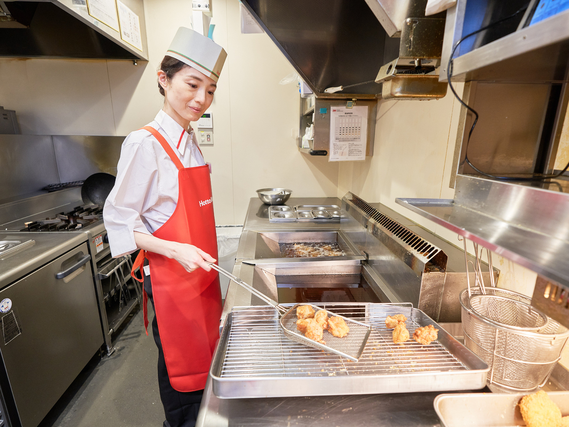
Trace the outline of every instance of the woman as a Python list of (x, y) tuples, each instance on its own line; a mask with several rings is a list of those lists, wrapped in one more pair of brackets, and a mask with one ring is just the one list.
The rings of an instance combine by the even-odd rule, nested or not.
[(219, 75), (226, 57), (225, 51), (211, 40), (187, 28), (180, 28), (162, 62), (158, 75), (158, 86), (165, 105), (149, 125), (128, 135), (123, 144), (119, 161), (116, 183), (105, 204), (104, 219), (113, 256), (117, 257), (141, 249), (132, 272), (140, 266), (144, 277), (145, 300), (143, 306), (146, 327), (146, 294), (151, 299), (155, 312), (152, 327), (155, 341), (159, 351), (158, 368), (159, 387), (166, 418), (164, 427), (194, 427), (218, 334), (221, 311), (221, 295), (217, 273), (208, 266), (217, 258), (217, 244), (213, 212), (209, 165), (205, 163), (189, 122), (198, 120), (212, 103)]

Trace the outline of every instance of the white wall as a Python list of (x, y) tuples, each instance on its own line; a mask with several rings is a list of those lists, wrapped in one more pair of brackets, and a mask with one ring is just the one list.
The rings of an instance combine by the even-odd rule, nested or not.
[[(266, 34), (240, 34), (239, 0), (213, 0), (214, 40), (226, 49), (228, 56), (210, 112), (214, 114), (214, 145), (202, 147), (206, 160), (212, 163), (212, 180), (217, 224), (242, 224), (250, 197), (256, 197), (255, 189), (271, 186), (288, 186), (295, 196), (334, 196), (337, 190), (338, 166), (321, 159), (310, 158), (298, 152), (295, 141), (298, 131), (298, 89), (294, 84), (280, 85), (280, 80), (295, 71)], [(162, 105), (163, 99), (157, 91), (156, 70), (178, 26), (191, 26), (191, 0), (144, 0), (150, 61), (133, 65), (132, 61), (20, 59), (0, 59), (0, 105), (15, 111), (23, 134), (46, 135), (125, 135), (151, 121)]]

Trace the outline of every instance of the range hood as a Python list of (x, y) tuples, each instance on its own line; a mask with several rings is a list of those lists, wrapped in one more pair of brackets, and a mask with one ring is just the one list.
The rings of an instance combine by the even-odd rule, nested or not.
[(85, 59), (107, 59), (148, 60), (143, 0), (121, 0), (132, 13), (138, 17), (142, 50), (122, 39), (118, 28), (114, 29), (89, 14), (86, 0), (53, 0), (49, 1), (0, 1), (0, 57), (17, 58), (62, 58)]
[[(268, 0), (242, 0), (243, 4), (287, 58), (317, 98), (373, 98), (381, 96), (385, 98), (400, 98), (429, 99), (442, 97), (446, 92), (446, 83), (438, 83), (438, 69), (442, 47), (445, 17), (444, 13), (428, 17), (424, 16), (427, 0), (309, 0), (290, 0), (283, 2)], [(326, 89), (342, 86), (344, 90), (329, 94)]]

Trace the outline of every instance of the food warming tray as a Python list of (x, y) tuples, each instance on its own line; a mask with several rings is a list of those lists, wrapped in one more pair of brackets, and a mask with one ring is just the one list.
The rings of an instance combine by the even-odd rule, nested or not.
[[(518, 403), (522, 397), (530, 393), (465, 393), (463, 394), (442, 394), (436, 397), (434, 403), (435, 410), (441, 421), (442, 427), (491, 427), (509, 427), (526, 425), (522, 418), (518, 407)], [(549, 397), (559, 408), (563, 416), (569, 416), (569, 391), (558, 391), (556, 392), (548, 392)]]
[[(407, 304), (339, 303), (315, 303), (320, 307), (371, 325), (372, 330), (365, 348), (358, 362), (308, 347), (289, 340), (281, 331), (276, 310), (270, 307), (235, 307), (227, 316), (210, 371), (214, 395), (223, 398), (249, 398), (342, 395), (470, 390), (485, 388), (489, 367), (473, 353), (455, 339), (421, 311)], [(392, 343), (392, 330), (385, 328), (385, 316), (403, 313), (408, 318), (406, 325), (411, 335), (417, 327), (431, 324), (438, 329), (438, 340), (428, 345), (420, 345), (412, 339), (401, 345)]]
[(339, 222), (342, 216), (340, 207), (336, 205), (300, 205), (292, 207), (284, 205), (269, 206), (269, 222)]

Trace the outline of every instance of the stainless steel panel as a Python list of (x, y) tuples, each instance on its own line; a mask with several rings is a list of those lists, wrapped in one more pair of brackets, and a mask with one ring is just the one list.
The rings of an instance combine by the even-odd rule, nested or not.
[(0, 201), (7, 201), (20, 196), (37, 192), (47, 184), (59, 182), (59, 177), (57, 171), (57, 164), (53, 148), (51, 137), (47, 136), (21, 135), (0, 135), (0, 159), (2, 159), (2, 166), (0, 170)]
[(116, 175), (116, 168), (120, 154), (121, 147), (124, 137), (101, 136), (53, 136), (53, 144), (57, 161), (60, 182), (70, 182), (84, 180), (93, 173), (104, 172)]
[[(441, 394), (435, 398), (434, 407), (443, 427), (491, 426), (498, 427), (505, 427), (525, 425), (518, 407), (519, 400), (526, 394), (478, 393), (469, 393), (467, 394)], [(549, 397), (560, 409), (563, 416), (569, 415), (569, 392), (564, 391), (548, 392)]]
[(539, 146), (545, 112), (549, 100), (550, 84), (514, 84), (478, 83), (470, 86), (468, 98), (469, 105), (480, 113), (480, 118), (469, 142), (467, 137), (472, 124), (473, 117), (470, 113), (465, 119), (458, 173), (465, 174), (477, 173), (464, 161), (468, 143), (468, 159), (479, 169), (490, 174), (504, 175), (511, 174), (530, 174), (534, 171), (536, 154)]
[(78, 234), (68, 233), (12, 233), (0, 233), (0, 240), (24, 241), (33, 240), (35, 244), (4, 258), (0, 257), (0, 289), (8, 285), (23, 276), (39, 268), (45, 264), (46, 260), (53, 259), (60, 256), (72, 248), (82, 243), (87, 241), (87, 235), (82, 233)]
[[(554, 82), (567, 81), (568, 75), (569, 30), (567, 24), (568, 10), (529, 27), (524, 28), (465, 54), (454, 60), (453, 80), (460, 81), (484, 81), (513, 82)], [(447, 80), (447, 65), (451, 50), (463, 34), (463, 27), (468, 18), (465, 14), (467, 1), (459, 0), (456, 7), (448, 10), (443, 49), (442, 63), (440, 78), (442, 82)]]
[(379, 86), (373, 82), (375, 76), (381, 65), (397, 56), (385, 58), (392, 50), (389, 45), (399, 46), (399, 40), (389, 38), (379, 21), (364, 1), (342, 0), (324, 0), (307, 2), (302, 0), (290, 0), (284, 3), (267, 0), (244, 0), (243, 3), (290, 62), (305, 82), (316, 95), (324, 94), (324, 90), (329, 87), (354, 85), (365, 82), (369, 82), (346, 90), (346, 93), (355, 94), (374, 95), (379, 92)]
[(424, 17), (425, 14), (426, 0), (365, 0), (370, 8), (382, 25), (387, 33), (391, 37), (399, 37), (403, 29), (407, 17)]
[(402, 312), (408, 316), (407, 326), (411, 335), (415, 328), (430, 324), (438, 328), (437, 324), (419, 310), (410, 307), (376, 304), (320, 304), (327, 309), (371, 324), (372, 331), (366, 347), (358, 362), (350, 362), (338, 356), (310, 348), (288, 340), (280, 330), (275, 310), (248, 307), (237, 309), (228, 316), (210, 371), (213, 382), (213, 391), (217, 396), (225, 398), (311, 396), (381, 393), (404, 393), (420, 391), (467, 390), (483, 388), (486, 384), (487, 365), (441, 328), (438, 333), (438, 340), (425, 347), (411, 340), (401, 345), (392, 343), (392, 331), (385, 328), (385, 316)]
[[(103, 343), (103, 339), (91, 267), (84, 265), (74, 273), (61, 280), (55, 278), (56, 273), (64, 270), (89, 252), (85, 243), (4, 289), (0, 293), (0, 299), (9, 298), (12, 302), (12, 310), (1, 317), (3, 337), (0, 341), (0, 348), (23, 427), (36, 426), (43, 418)], [(7, 321), (17, 322), (17, 328), (12, 322), (9, 327)]]
[(565, 286), (569, 286), (569, 265), (566, 261), (566, 255), (569, 251), (569, 218), (566, 214), (569, 210), (569, 197), (564, 193), (549, 191), (537, 188), (506, 183), (471, 177), (458, 176), (455, 200), (423, 199), (396, 199), (397, 203), (489, 249)]

